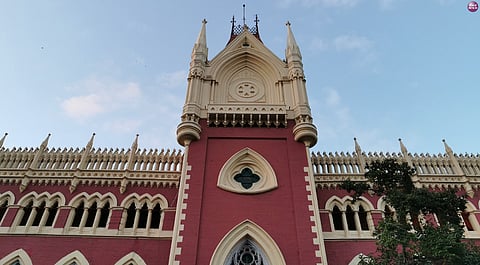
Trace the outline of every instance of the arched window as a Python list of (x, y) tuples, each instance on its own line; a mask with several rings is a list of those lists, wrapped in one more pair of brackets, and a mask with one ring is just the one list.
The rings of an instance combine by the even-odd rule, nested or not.
[(71, 227), (79, 227), (82, 219), (83, 213), (85, 209), (83, 200), (75, 209), (74, 214), (74, 216)]
[(358, 215), (359, 219), (361, 228), (361, 230), (369, 230), (369, 227), (367, 217), (367, 213), (362, 205), (359, 206)]
[(75, 250), (62, 258), (53, 265), (81, 265), (90, 264), (83, 254), (80, 251), (76, 250)]
[(100, 212), (100, 218), (98, 226), (99, 227), (105, 228), (107, 225), (108, 220), (110, 213), (110, 204), (108, 201), (102, 208)]
[(3, 218), (8, 208), (8, 199), (7, 199), (2, 202), (4, 203), (0, 203), (0, 223)]
[[(357, 236), (364, 237), (371, 236), (371, 233), (366, 233), (363, 231), (370, 231), (374, 226), (369, 210), (374, 207), (365, 199), (359, 199), (354, 201), (349, 197), (344, 197), (343, 199), (333, 196), (326, 204), (326, 209), (330, 209), (330, 216), (332, 232), (344, 230), (344, 236)], [(356, 231), (356, 233), (352, 233), (350, 232)]]
[(338, 206), (334, 206), (333, 210), (332, 211), (332, 217), (335, 231), (336, 230), (343, 230), (344, 228), (343, 226), (342, 213), (339, 208)]
[(146, 265), (145, 261), (136, 253), (134, 252), (130, 252), (119, 260), (113, 265)]
[(97, 204), (95, 201), (88, 209), (87, 211), (88, 215), (85, 223), (85, 227), (93, 227), (95, 219), (95, 218), (97, 211)]
[(46, 221), (45, 226), (53, 226), (54, 221), (58, 211), (58, 202), (55, 202), (48, 210), (48, 217)]
[(45, 206), (46, 204), (44, 200), (36, 209), (36, 214), (32, 224), (32, 226), (39, 226), (40, 224), (40, 222), (45, 211)]
[(153, 209), (152, 212), (151, 223), (150, 228), (154, 229), (158, 229), (160, 225), (161, 215), (161, 208), (159, 203), (157, 203)]
[(32, 200), (24, 207), (22, 212), (23, 212), (22, 218), (19, 224), (19, 226), (26, 226), (27, 223), (32, 211), (33, 205), (33, 200)]
[(139, 212), (139, 217), (138, 228), (146, 228), (148, 219), (148, 214), (149, 210), (146, 202), (145, 202)]
[(133, 202), (132, 202), (129, 207), (127, 211), (127, 217), (126, 221), (125, 228), (133, 228), (134, 223), (135, 219), (136, 211), (135, 203)]
[(143, 234), (152, 232), (151, 229), (161, 229), (162, 223), (162, 207), (166, 207), (168, 205), (163, 196), (159, 195), (153, 197), (150, 195), (144, 195), (140, 197), (137, 194), (125, 199), (124, 203), (122, 203), (126, 208), (123, 214), (122, 228), (129, 229), (122, 232), (128, 233), (138, 233)]
[(356, 230), (355, 219), (355, 214), (350, 205), (349, 204), (346, 208), (346, 212), (345, 213), (347, 222), (348, 230)]
[(265, 256), (262, 252), (261, 249), (256, 246), (251, 240), (247, 238), (237, 245), (228, 256), (227, 260), (224, 265), (267, 265), (269, 264)]
[(0, 264), (11, 265), (31, 265), (33, 264), (28, 254), (25, 250), (22, 249), (18, 249), (4, 257), (0, 259)]

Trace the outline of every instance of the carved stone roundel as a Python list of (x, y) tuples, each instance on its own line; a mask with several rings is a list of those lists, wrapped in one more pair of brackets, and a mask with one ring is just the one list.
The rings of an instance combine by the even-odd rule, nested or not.
[(254, 97), (258, 94), (258, 90), (254, 84), (249, 82), (242, 82), (244, 83), (240, 83), (236, 91), (237, 95), (244, 98), (250, 98)]
[(255, 102), (261, 100), (264, 96), (265, 92), (264, 83), (259, 75), (253, 71), (248, 69), (244, 69), (234, 75), (232, 79), (228, 82), (230, 101), (251, 102)]

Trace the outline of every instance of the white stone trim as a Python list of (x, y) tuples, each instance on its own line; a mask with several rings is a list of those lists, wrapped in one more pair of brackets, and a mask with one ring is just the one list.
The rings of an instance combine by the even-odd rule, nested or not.
[(55, 263), (55, 265), (70, 265), (72, 262), (76, 262), (77, 264), (78, 265), (88, 265), (90, 264), (83, 254), (78, 250), (76, 250), (68, 254)]
[(183, 241), (183, 237), (181, 234), (184, 230), (184, 226), (183, 222), (186, 218), (186, 213), (184, 212), (187, 208), (187, 204), (185, 201), (188, 197), (189, 184), (187, 183), (190, 178), (190, 175), (186, 173), (191, 171), (191, 165), (188, 165), (189, 142), (187, 142), (185, 146), (183, 161), (178, 194), (174, 227), (173, 231), (171, 244), (169, 258), (169, 265), (178, 265), (181, 263), (175, 258), (179, 255), (181, 255), (182, 248), (177, 245)]
[(123, 257), (113, 265), (131, 265), (129, 264), (138, 265), (147, 265), (145, 261), (136, 253), (132, 251)]
[(314, 177), (313, 173), (309, 147), (305, 145), (306, 151), (306, 155), (308, 163), (308, 167), (304, 167), (304, 172), (308, 174), (305, 176), (305, 180), (307, 195), (307, 200), (311, 203), (308, 205), (308, 209), (311, 213), (310, 220), (313, 224), (311, 227), (311, 231), (314, 235), (313, 236), (313, 243), (317, 249), (315, 252), (315, 255), (318, 259), (316, 265), (327, 265), (326, 252), (325, 248), (321, 222), (319, 214), (319, 208)]
[(18, 259), (22, 265), (33, 265), (33, 264), (27, 252), (23, 249), (19, 249), (14, 251), (0, 260), (0, 264), (10, 264)]
[[(275, 172), (267, 160), (261, 155), (250, 148), (245, 148), (232, 155), (223, 166), (218, 176), (217, 186), (220, 188), (231, 192), (243, 194), (253, 194), (262, 193), (277, 188), (278, 184)], [(250, 189), (245, 189), (239, 182), (235, 181), (233, 177), (245, 168), (249, 168), (256, 174), (260, 176), (260, 180), (252, 185)]]
[(361, 253), (357, 255), (349, 262), (349, 264), (347, 265), (359, 265), (362, 260), (361, 259), (364, 255), (365, 257), (365, 255)]
[(212, 265), (219, 265), (224, 264), (232, 249), (241, 241), (247, 237), (256, 243), (257, 246), (261, 248), (262, 251), (266, 256), (270, 263), (268, 264), (281, 265), (287, 265), (281, 251), (277, 244), (269, 234), (259, 226), (253, 222), (247, 219), (228, 232), (222, 239), (217, 246), (213, 254), (209, 264)]

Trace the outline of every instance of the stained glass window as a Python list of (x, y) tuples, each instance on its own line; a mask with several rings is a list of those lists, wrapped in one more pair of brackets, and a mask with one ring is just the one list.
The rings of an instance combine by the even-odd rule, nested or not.
[(255, 245), (251, 241), (247, 239), (237, 248), (234, 251), (230, 256), (229, 261), (225, 264), (230, 265), (267, 265), (265, 259), (261, 253)]
[(244, 168), (240, 173), (235, 175), (234, 178), (237, 182), (241, 183), (242, 187), (246, 189), (248, 189), (252, 187), (252, 185), (260, 180), (260, 177), (256, 174), (254, 174), (252, 170), (248, 168)]

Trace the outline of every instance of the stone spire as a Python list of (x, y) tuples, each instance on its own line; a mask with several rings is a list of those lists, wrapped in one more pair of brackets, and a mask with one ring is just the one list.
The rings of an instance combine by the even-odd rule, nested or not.
[(286, 58), (287, 62), (300, 62), (302, 61), (302, 57), (299, 46), (298, 45), (296, 41), (290, 26), (291, 26), (290, 22), (286, 22), (287, 30), (287, 47), (285, 53)]
[(406, 162), (407, 162), (410, 167), (414, 167), (413, 164), (413, 163), (410, 157), (407, 149), (403, 143), (401, 138), (397, 139), (399, 140), (400, 147), (402, 155), (405, 161)]
[(128, 168), (129, 170), (133, 170), (134, 169), (135, 161), (136, 163), (135, 158), (138, 148), (138, 140), (139, 134), (136, 134), (136, 136), (134, 140), (130, 149), (130, 152), (128, 160)]
[(199, 104), (201, 96), (200, 94), (202, 83), (204, 79), (205, 67), (207, 63), (207, 59), (206, 32), (206, 22), (205, 18), (202, 22), (202, 27), (193, 48), (188, 79), (188, 83), (186, 99), (181, 119), (181, 123), (177, 126), (177, 142), (183, 146), (188, 145), (191, 141), (200, 139), (201, 128), (199, 122), (199, 120), (201, 109)]
[(5, 135), (0, 139), (0, 150), (2, 148), (7, 135), (9, 134), (7, 133), (3, 134)]
[(358, 159), (360, 168), (360, 172), (365, 172), (365, 170), (366, 164), (365, 159), (363, 155), (363, 152), (358, 142), (357, 143), (357, 138), (354, 138), (355, 149), (355, 153)]
[(202, 26), (197, 38), (192, 51), (191, 60), (191, 67), (195, 66), (198, 64), (204, 65), (208, 58), (208, 51), (206, 37), (206, 24), (207, 22), (205, 18), (202, 22)]
[(85, 169), (87, 162), (88, 156), (91, 151), (93, 147), (94, 138), (96, 134), (94, 133), (93, 133), (83, 152), (82, 151), (81, 161), (79, 165), (79, 169)]
[(445, 151), (453, 165), (453, 169), (455, 173), (460, 175), (464, 175), (463, 171), (460, 166), (455, 156), (453, 151), (449, 145), (447, 144), (445, 139), (443, 139), (443, 140)]
[(37, 152), (36, 153), (32, 162), (30, 165), (30, 168), (37, 168), (38, 164), (37, 166), (39, 160), (43, 153), (47, 148), (49, 139), (51, 135), (50, 133), (49, 133), (45, 140), (42, 142)]
[(469, 179), (466, 175), (459, 163), (451, 147), (447, 144), (445, 139), (443, 139), (444, 146), (446, 154), (447, 154), (452, 165), (452, 168), (455, 174), (460, 175), (465, 183), (464, 186), (465, 192), (466, 190), (467, 195), (473, 198), (474, 194), (474, 191), (470, 183)]

